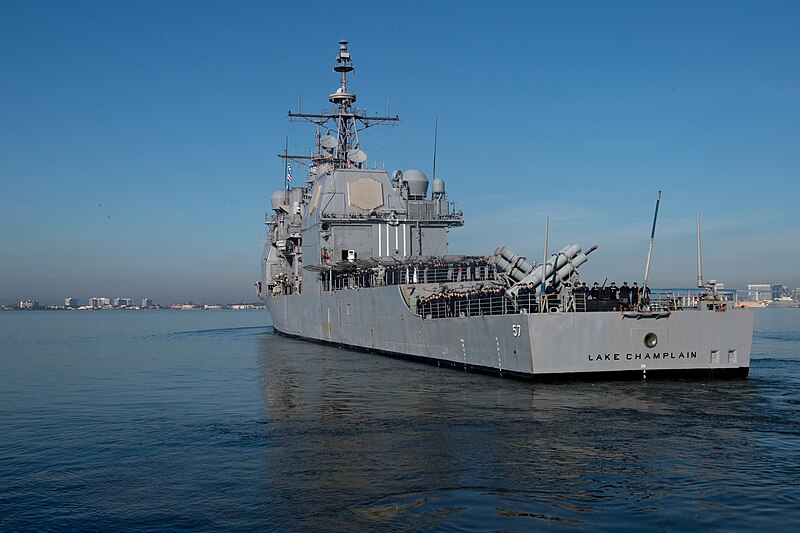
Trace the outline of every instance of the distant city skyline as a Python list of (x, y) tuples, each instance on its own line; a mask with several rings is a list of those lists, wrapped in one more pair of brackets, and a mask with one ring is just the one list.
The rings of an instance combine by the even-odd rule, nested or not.
[[(134, 307), (165, 306), (190, 303), (201, 304), (217, 304), (252, 303), (258, 300), (255, 294), (249, 299), (236, 300), (217, 300), (207, 301), (194, 299), (174, 300), (161, 300), (144, 297), (140, 298), (122, 297), (95, 296), (84, 298), (67, 297), (50, 300), (27, 297), (16, 301), (0, 301), (0, 306), (8, 306), (21, 305), (24, 300), (42, 306), (50, 306), (61, 305), (75, 308), (84, 306), (111, 307)], [(739, 294), (738, 298), (742, 300), (770, 300), (785, 294), (797, 298), (800, 294), (800, 287), (790, 287), (778, 283), (754, 284), (748, 284), (744, 287), (729, 287), (721, 281), (717, 283), (721, 290), (727, 291), (736, 290)], [(679, 289), (679, 287), (666, 287), (656, 287), (656, 289)], [(691, 291), (694, 287), (680, 287)]]
[[(434, 119), (439, 116), (437, 175), (446, 181), (449, 196), (464, 212), (465, 226), (450, 233), (451, 253), (485, 255), (504, 244), (535, 261), (541, 261), (545, 216), (550, 216), (550, 252), (572, 242), (600, 247), (581, 270), (583, 280), (641, 280), (657, 189), (663, 192), (650, 277), (654, 287), (692, 287), (695, 282), (695, 212), (701, 212), (704, 274), (736, 289), (760, 282), (800, 287), (800, 227), (795, 206), (800, 188), (800, 98), (800, 4), (795, 2), (609, 3), (508, 3), (501, 9), (411, 1), (398, 5), (358, 2), (348, 4), (364, 24), (325, 27), (307, 33), (298, 22), (330, 9), (330, 4), (194, 3), (22, 2), (6, 4), (0, 24), (0, 179), (4, 188), (0, 200), (0, 304), (30, 299), (55, 304), (68, 297), (149, 298), (161, 303), (254, 301), (270, 193), (283, 185), (283, 165), (276, 156), (289, 136), (290, 151), (302, 152), (312, 145), (314, 129), (286, 120), (288, 109), (319, 111), (338, 81), (331, 69), (339, 38), (349, 39), (356, 69), (348, 86), (358, 95), (357, 106), (401, 116), (399, 127), (363, 132), (362, 143), (372, 163), (385, 164), (386, 170), (419, 168), (431, 177)], [(295, 185), (306, 181), (303, 167), (293, 169)]]

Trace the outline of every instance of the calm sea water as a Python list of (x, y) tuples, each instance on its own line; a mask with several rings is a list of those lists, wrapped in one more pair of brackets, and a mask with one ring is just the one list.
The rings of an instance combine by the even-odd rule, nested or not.
[(800, 309), (757, 309), (751, 379), (744, 381), (642, 382), (535, 384), (467, 373), (298, 342), (273, 335), (264, 311), (0, 312), (0, 530), (59, 529), (143, 531), (173, 529), (232, 530), (320, 530), (415, 529), (470, 530), (595, 529), (745, 530), (800, 527)]

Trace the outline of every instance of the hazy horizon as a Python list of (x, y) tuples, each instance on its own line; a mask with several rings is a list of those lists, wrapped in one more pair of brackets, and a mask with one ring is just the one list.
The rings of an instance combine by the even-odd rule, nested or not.
[[(657, 189), (663, 190), (650, 281), (655, 287), (692, 287), (696, 280), (695, 212), (702, 221), (704, 274), (734, 289), (765, 282), (800, 288), (800, 226), (797, 215), (800, 129), (800, 5), (795, 2), (611, 3), (508, 3), (501, 9), (415, 2), (394, 6), (355, 2), (347, 4), (358, 19), (345, 26), (320, 22), (331, 14), (329, 4), (198, 3), (8, 2), (0, 26), (0, 178), (2, 182), (0, 240), (0, 304), (32, 299), (49, 304), (93, 296), (149, 298), (158, 303), (254, 301), (270, 193), (283, 184), (283, 164), (277, 157), (288, 135), (290, 151), (303, 153), (313, 145), (313, 128), (286, 120), (287, 110), (317, 111), (328, 106), (327, 95), (339, 85), (332, 67), (340, 39), (347, 38), (356, 69), (348, 84), (367, 111), (400, 115), (398, 127), (367, 129), (360, 138), (372, 164), (383, 163), (387, 170), (419, 168), (431, 177), (434, 119), (439, 116), (437, 175), (445, 180), (450, 201), (464, 211), (465, 226), (450, 233), (450, 252), (484, 256), (501, 244), (541, 262), (545, 215), (550, 215), (550, 252), (572, 242), (600, 247), (581, 270), (583, 280), (642, 280)], [(305, 183), (306, 171), (297, 164), (294, 183)]]

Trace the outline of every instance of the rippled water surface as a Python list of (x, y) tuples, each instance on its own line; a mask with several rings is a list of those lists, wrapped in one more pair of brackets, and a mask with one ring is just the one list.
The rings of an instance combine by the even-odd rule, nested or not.
[(757, 310), (751, 378), (744, 381), (691, 381), (536, 384), (473, 374), (299, 342), (274, 335), (264, 311), (0, 312), (0, 529), (82, 529), (86, 530), (245, 529), (315, 530), (417, 529), (468, 530), (595, 529), (750, 530), (769, 527), (790, 530), (800, 528), (800, 309), (763, 309)]

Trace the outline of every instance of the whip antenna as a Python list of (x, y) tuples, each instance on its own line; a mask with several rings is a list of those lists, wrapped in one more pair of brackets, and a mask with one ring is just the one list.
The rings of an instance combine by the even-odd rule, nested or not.
[[(544, 299), (545, 283), (547, 275), (546, 269), (547, 265), (548, 248), (549, 226), (549, 216), (546, 216), (545, 221), (545, 227), (544, 244), (541, 281), (540, 290), (540, 300), (541, 298), (540, 312), (543, 313), (546, 311), (546, 300)], [(555, 260), (553, 266), (555, 270)]]
[[(659, 206), (661, 197), (661, 190), (659, 190), (656, 203), (653, 223), (651, 233), (649, 248), (647, 259), (643, 285), (642, 290), (646, 299), (647, 297), (647, 287), (649, 271), (654, 241), (654, 237)], [(649, 302), (643, 302), (648, 304)]]
[(701, 238), (700, 225), (699, 210), (696, 214), (696, 221), (697, 243), (697, 288), (703, 288), (702, 260), (701, 251)]
[(435, 119), (435, 126), (434, 145), (433, 160), (432, 179), (436, 179), (436, 159), (437, 151), (438, 129), (438, 113)]
[(288, 165), (289, 160), (288, 155), (288, 136), (287, 134), (285, 141), (284, 160), (285, 164), (284, 173), (284, 183), (285, 199), (285, 203), (288, 204), (289, 202), (289, 197), (288, 188), (289, 190), (288, 177), (289, 174)]

